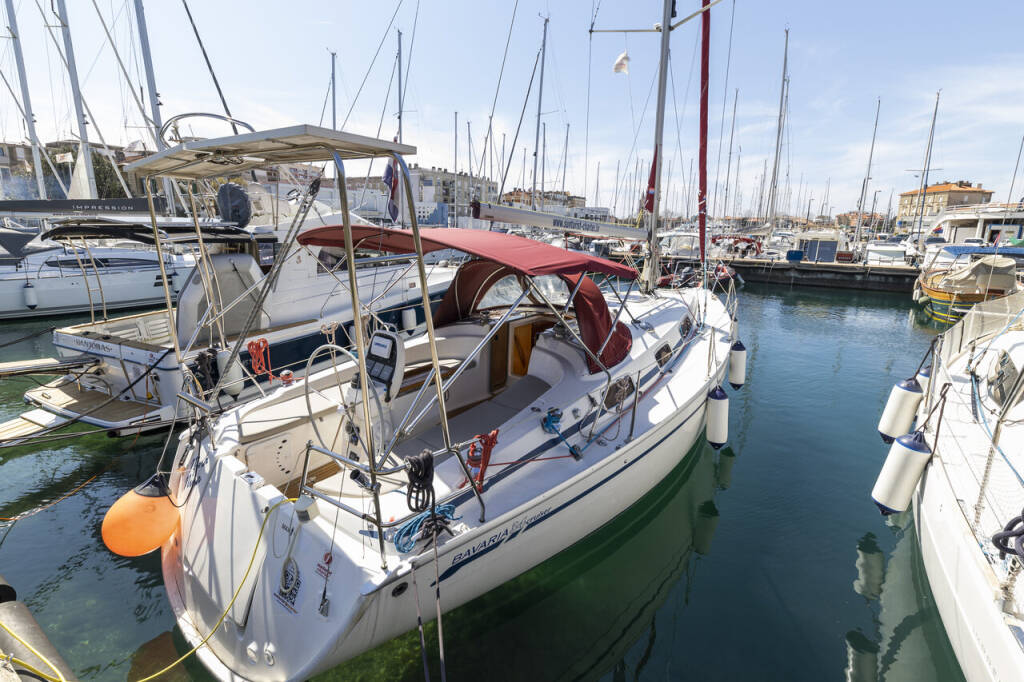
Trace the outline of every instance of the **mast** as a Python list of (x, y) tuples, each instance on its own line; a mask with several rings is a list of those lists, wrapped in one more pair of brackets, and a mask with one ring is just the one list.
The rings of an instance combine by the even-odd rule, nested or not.
[[(336, 117), (336, 52), (331, 50), (331, 84), (332, 106), (332, 129), (337, 130)], [(399, 72), (399, 79), (401, 76)]]
[[(868, 165), (862, 185), (862, 189), (858, 205), (858, 213), (855, 232), (855, 244), (859, 244), (861, 236), (862, 216), (864, 203), (866, 198), (866, 193), (870, 179), (871, 168), (879, 118), (880, 106), (880, 96), (877, 101), (876, 112), (871, 145), (869, 153)], [(874, 209), (872, 209), (872, 214), (874, 213)]]
[(454, 179), (453, 204), (454, 226), (458, 227), (458, 174), (458, 112), (454, 111), (454, 162), (453, 169)]
[(722, 209), (722, 214), (729, 214), (728, 204), (731, 167), (731, 160), (733, 147), (735, 119), (738, 97), (738, 87), (734, 94), (734, 105), (733, 109), (727, 160), (727, 172), (725, 180), (724, 196), (723, 200)]
[(32, 153), (39, 198), (46, 200), (47, 196), (41, 162), (40, 151), (40, 143), (36, 133), (35, 120), (32, 109), (19, 31), (13, 4), (13, 0), (5, 0), (9, 31), (13, 42), (15, 59), (21, 88), (24, 117), (30, 140), (32, 144)]
[[(709, 0), (703, 0), (701, 52), (700, 130), (698, 172), (698, 220), (700, 247), (700, 254), (702, 265), (706, 262), (707, 179), (707, 144), (708, 122), (709, 68), (710, 17)], [(659, 98), (659, 117), (664, 118), (664, 93)], [(663, 48), (663, 59), (667, 60), (667, 43)], [(653, 264), (657, 265), (656, 255), (652, 248)], [(670, 0), (666, 0), (666, 17), (669, 11)], [(652, 246), (657, 244), (652, 228)], [(658, 199), (656, 188), (655, 201), (656, 212)], [(664, 74), (660, 78), (664, 84)], [(661, 67), (665, 69), (665, 61)]]
[[(162, 126), (159, 97), (155, 83), (155, 76), (144, 9), (143, 0), (135, 0), (135, 10), (137, 23), (150, 103), (151, 117), (154, 127), (154, 135), (157, 151), (161, 151), (167, 147), (159, 132)], [(174, 203), (171, 180), (165, 177), (163, 180), (164, 194), (166, 198), (168, 214), (174, 214)]]
[(545, 200), (545, 190), (546, 184), (545, 180), (546, 158), (546, 123), (542, 123), (542, 135), (541, 158), (541, 172), (540, 195), (540, 210), (544, 212)]
[(545, 16), (543, 27), (540, 73), (537, 109), (537, 117), (535, 137), (534, 159), (533, 170), (533, 185), (531, 193), (531, 209), (536, 210), (537, 169), (539, 140), (541, 124), (544, 74), (545, 67), (546, 47), (546, 36), (549, 18)]
[(782, 137), (788, 63), (788, 27), (785, 32), (784, 58), (782, 72), (782, 83), (780, 89), (780, 100), (777, 124), (777, 132), (775, 154), (771, 179), (768, 189), (768, 203), (766, 209), (766, 222), (770, 223), (774, 218), (777, 196), (777, 186)]
[(84, 160), (89, 190), (90, 198), (98, 198), (94, 171), (86, 126), (87, 124), (82, 106), (82, 99), (74, 53), (69, 27), (65, 0), (57, 0), (57, 7), (65, 49), (69, 79), (72, 89), (73, 102), (75, 107), (80, 143), (80, 153), (84, 156)]
[(937, 117), (937, 113), (941, 91), (936, 92), (936, 99), (925, 156), (925, 162), (923, 168), (922, 181), (919, 193), (920, 198), (919, 201), (918, 233), (919, 231), (918, 247), (919, 251), (923, 249), (924, 238), (923, 231), (923, 219), (925, 199), (927, 187), (927, 180), (929, 172), (935, 126)]
[[(565, 194), (565, 189), (567, 169), (568, 143), (569, 137), (569, 122), (566, 125), (566, 134), (563, 152), (563, 174), (561, 191)], [(568, 209), (568, 198), (566, 195), (567, 207)]]

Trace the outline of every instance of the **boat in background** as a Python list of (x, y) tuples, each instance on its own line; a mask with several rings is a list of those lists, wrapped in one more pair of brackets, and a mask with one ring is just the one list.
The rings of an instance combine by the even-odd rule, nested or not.
[[(1014, 293), (1020, 288), (1017, 271), (1018, 263), (1014, 258), (997, 253), (981, 254), (967, 248), (960, 255), (968, 255), (966, 259), (958, 257), (952, 264), (922, 271), (915, 283), (914, 300), (923, 306), (930, 319), (947, 324), (955, 324), (974, 304)], [(972, 254), (978, 257), (971, 259)]]
[[(336, 249), (282, 244), (282, 233), (261, 226), (244, 228), (222, 223), (202, 223), (189, 220), (157, 223), (162, 247), (187, 250), (197, 255), (197, 265), (178, 278), (167, 272), (167, 290), (158, 267), (155, 274), (146, 272), (146, 291), (158, 291), (162, 302), (177, 298), (176, 307), (62, 327), (53, 332), (58, 357), (3, 364), (0, 375), (61, 375), (56, 379), (26, 391), (24, 400), (33, 408), (0, 426), (0, 445), (22, 443), (36, 435), (80, 421), (119, 435), (163, 428), (190, 414), (178, 394), (190, 389), (224, 409), (268, 392), (277, 382), (290, 382), (303, 375), (310, 352), (325, 342), (350, 344), (353, 318), (345, 255)], [(369, 325), (415, 335), (424, 331), (423, 292), (408, 254), (375, 258), (371, 247), (361, 252), (355, 266)], [(49, 239), (85, 242), (96, 240), (130, 241), (156, 248), (153, 226), (135, 222), (80, 219), (66, 222), (43, 235)], [(457, 269), (438, 263), (429, 267), (427, 295), (435, 302), (445, 293)], [(308, 196), (292, 218), (297, 234), (315, 205)], [(191, 152), (201, 154), (223, 141), (190, 141)], [(280, 131), (282, 140), (294, 140), (286, 131)], [(271, 264), (280, 261), (280, 271), (275, 275)]]

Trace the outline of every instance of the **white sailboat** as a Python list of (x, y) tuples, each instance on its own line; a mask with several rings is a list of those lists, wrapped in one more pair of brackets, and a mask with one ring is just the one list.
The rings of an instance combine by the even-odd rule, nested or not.
[[(923, 371), (895, 388), (879, 427), (884, 437), (897, 436), (871, 496), (885, 513), (902, 511), (912, 506), (928, 580), (949, 639), (964, 674), (970, 682), (1017, 679), (1024, 666), (1024, 597), (1016, 584), (1024, 562), (1024, 526), (1020, 517), (1024, 501), (1024, 371), (1024, 292), (977, 304), (958, 324), (940, 336), (933, 350), (931, 372)], [(910, 433), (915, 413), (917, 425)]]
[[(328, 343), (310, 354), (309, 365), (327, 356), (332, 366), (213, 419), (202, 399), (188, 398), (199, 418), (155, 477), (114, 504), (104, 521), (103, 538), (114, 551), (134, 555), (161, 546), (164, 581), (178, 625), (202, 663), (217, 679), (304, 680), (492, 589), (573, 544), (625, 510), (658, 484), (686, 455), (704, 430), (716, 448), (727, 440), (728, 401), (721, 382), (742, 385), (746, 354), (736, 342), (735, 297), (720, 299), (705, 288), (658, 289), (656, 228), (651, 230), (652, 260), (642, 292), (635, 291), (636, 271), (620, 264), (508, 234), (477, 230), (419, 229), (413, 215), (410, 231), (353, 225), (343, 210), (343, 225), (310, 230), (299, 237), (301, 245), (344, 249), (349, 261), (357, 249), (416, 254), (421, 287), (425, 287), (424, 254), (450, 249), (470, 254), (435, 311), (424, 302), (427, 335), (410, 339), (385, 329), (366, 334), (355, 271), (349, 269), (356, 353)], [(390, 155), (402, 172), (407, 200), (413, 199), (408, 170), (392, 144), (322, 137), (308, 141), (309, 157), (334, 160), (345, 206), (344, 159)], [(221, 172), (215, 164), (200, 156), (172, 171), (183, 178)], [(669, 31), (663, 32), (659, 107), (663, 113)], [(222, 146), (249, 157), (253, 135)], [(663, 26), (671, 23), (671, 2), (665, 2)], [(661, 147), (661, 115), (655, 141)]]

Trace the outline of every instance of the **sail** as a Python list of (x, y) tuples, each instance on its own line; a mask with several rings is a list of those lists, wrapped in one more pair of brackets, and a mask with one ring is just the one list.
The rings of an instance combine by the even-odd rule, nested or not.
[(82, 145), (80, 145), (77, 155), (75, 164), (67, 194), (67, 199), (92, 199), (88, 181), (88, 175), (85, 163), (85, 156)]

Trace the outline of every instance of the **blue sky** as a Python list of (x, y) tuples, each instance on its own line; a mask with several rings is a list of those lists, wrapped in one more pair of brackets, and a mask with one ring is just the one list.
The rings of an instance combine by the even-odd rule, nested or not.
[[(832, 213), (854, 208), (867, 161), (876, 97), (883, 99), (870, 194), (878, 189), (879, 210), (884, 210), (890, 194), (914, 188), (918, 181), (908, 169), (921, 168), (935, 92), (942, 89), (933, 162), (932, 180), (967, 179), (996, 190), (996, 201), (1005, 201), (1024, 125), (1024, 58), (1016, 31), (1024, 22), (1024, 2), (837, 2), (736, 0), (723, 149), (717, 162), (732, 0), (724, 0), (712, 10), (709, 178), (724, 184), (733, 91), (739, 89), (732, 172), (740, 155), (740, 210), (748, 213), (757, 194), (757, 178), (774, 148), (784, 29), (790, 28), (790, 113), (781, 171), (783, 185), (788, 168), (792, 211), (803, 213), (811, 199), (816, 214), (830, 177)], [(382, 138), (396, 134), (394, 86), (387, 107), (384, 101), (395, 59), (396, 29), (403, 30), (408, 76), (403, 138), (420, 149), (414, 160), (423, 165), (452, 168), (453, 112), (459, 111), (459, 169), (466, 169), (466, 120), (471, 121), (475, 151), (480, 152), (515, 3), (484, 0), (435, 2), (416, 0), (365, 2), (191, 1), (190, 5), (234, 115), (260, 128), (320, 120), (329, 76), (329, 48), (338, 51), (338, 123), (352, 107), (346, 129), (375, 136), (383, 113)], [(599, 204), (624, 206), (626, 190), (614, 197), (616, 160), (622, 168), (619, 186), (624, 188), (638, 157), (649, 164), (653, 143), (654, 97), (642, 115), (657, 69), (658, 34), (588, 34), (593, 2), (519, 0), (493, 123), (499, 152), (503, 132), (509, 152), (541, 36), (542, 14), (550, 17), (543, 120), (547, 123), (547, 186), (559, 189), (565, 125), (570, 124), (567, 189), (595, 200), (597, 162), (601, 163)], [(187, 111), (221, 111), (180, 1), (149, 0), (146, 7), (164, 117)], [(69, 0), (70, 21), (84, 93), (107, 140), (121, 144), (145, 136), (90, 0)], [(675, 109), (670, 88), (666, 135), (673, 172), (666, 199), (678, 211), (692, 192), (679, 181), (697, 152), (697, 21), (672, 32)], [(15, 0), (40, 134), (46, 139), (69, 136), (74, 127), (68, 88), (34, 0)], [(660, 20), (661, 2), (602, 0), (597, 17), (597, 28), (644, 28)], [(140, 76), (129, 0), (97, 0), (138, 86)], [(533, 153), (536, 84), (516, 147), (507, 186), (520, 185), (523, 146)], [(11, 142), (25, 135), (7, 91), (0, 91), (0, 137)], [(631, 59), (629, 76), (611, 73), (614, 59), (627, 48)], [(0, 48), (0, 68), (13, 81), (14, 69), (9, 43)], [(589, 46), (591, 50), (589, 144), (585, 144)], [(697, 0), (678, 0), (680, 17), (697, 8)], [(223, 133), (217, 126), (197, 125), (196, 134)], [(369, 77), (353, 107), (352, 102), (368, 69)], [(1024, 195), (1024, 179), (1018, 178), (1015, 196)], [(372, 70), (369, 65), (383, 37), (384, 42)]]

